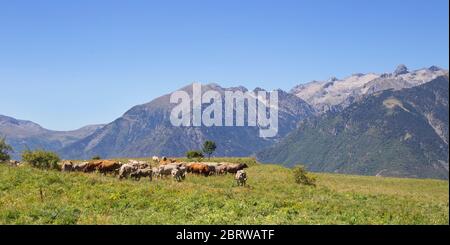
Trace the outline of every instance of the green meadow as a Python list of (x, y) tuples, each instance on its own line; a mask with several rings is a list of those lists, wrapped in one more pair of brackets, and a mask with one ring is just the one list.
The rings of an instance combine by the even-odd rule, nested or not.
[(210, 161), (245, 162), (251, 167), (247, 169), (249, 179), (246, 187), (238, 187), (235, 183), (232, 175), (204, 177), (188, 174), (184, 182), (176, 182), (169, 178), (161, 180), (119, 180), (112, 176), (105, 176), (95, 173), (81, 173), (77, 172), (65, 173), (52, 170), (41, 170), (29, 166), (11, 167), (0, 163), (0, 224), (449, 224), (449, 181), (422, 179), (409, 179), (314, 173), (317, 178), (316, 187), (299, 185), (295, 183), (292, 170), (281, 166), (260, 164), (249, 158), (215, 158)]

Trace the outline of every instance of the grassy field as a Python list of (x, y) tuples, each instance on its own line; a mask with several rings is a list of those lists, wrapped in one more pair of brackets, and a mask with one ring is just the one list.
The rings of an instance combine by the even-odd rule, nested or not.
[[(103, 176), (99, 174), (69, 173), (40, 170), (27, 166), (15, 168), (0, 164), (0, 224), (449, 224), (449, 181), (371, 177), (329, 174), (317, 174), (317, 187), (301, 186), (295, 183), (291, 170), (280, 166), (258, 164), (252, 159), (239, 159), (252, 166), (247, 170), (249, 178), (247, 187), (238, 187), (234, 184), (233, 175), (204, 177), (188, 175), (184, 182), (178, 183), (170, 179), (150, 182), (147, 178), (139, 181), (125, 180), (120, 181), (112, 176)], [(238, 159), (214, 159), (214, 161), (237, 161)]]

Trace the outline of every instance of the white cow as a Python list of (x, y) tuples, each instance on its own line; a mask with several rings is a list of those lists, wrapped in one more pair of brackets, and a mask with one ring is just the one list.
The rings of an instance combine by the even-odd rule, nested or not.
[(138, 165), (134, 164), (132, 164), (128, 163), (121, 166), (119, 170), (119, 179), (125, 178), (127, 177), (133, 172), (137, 171), (139, 169)]
[(247, 175), (245, 171), (246, 170), (238, 170), (235, 176), (235, 180), (237, 181), (238, 186), (244, 186), (246, 185)]
[(177, 168), (173, 168), (171, 172), (171, 174), (175, 181), (176, 180), (178, 182), (182, 181), (182, 175), (181, 170)]

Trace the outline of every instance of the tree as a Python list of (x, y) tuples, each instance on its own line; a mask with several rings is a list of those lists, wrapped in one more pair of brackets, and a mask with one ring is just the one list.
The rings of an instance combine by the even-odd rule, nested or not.
[(42, 150), (37, 150), (33, 151), (29, 150), (25, 150), (22, 154), (22, 161), (30, 164), (35, 167), (37, 167), (43, 169), (59, 169), (58, 163), (60, 160), (59, 156), (55, 153)]
[(202, 152), (201, 151), (193, 150), (194, 151), (190, 151), (186, 152), (186, 156), (188, 159), (199, 158), (203, 158), (204, 156)]
[(9, 145), (6, 142), (5, 138), (0, 138), (0, 162), (5, 162), (11, 159), (9, 153), (13, 152), (13, 148)]
[(208, 159), (210, 159), (211, 155), (213, 154), (216, 149), (216, 143), (213, 141), (205, 141), (203, 145), (202, 151), (206, 154), (208, 155)]

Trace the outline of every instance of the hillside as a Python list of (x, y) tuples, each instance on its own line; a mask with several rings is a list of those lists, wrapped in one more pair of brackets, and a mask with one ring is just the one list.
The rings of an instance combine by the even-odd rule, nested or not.
[(0, 137), (6, 137), (6, 142), (13, 147), (14, 151), (11, 156), (15, 159), (20, 159), (21, 152), (27, 148), (32, 149), (43, 149), (55, 151), (78, 140), (86, 137), (104, 125), (89, 125), (73, 131), (57, 131), (46, 129), (39, 125), (33, 122), (24, 120), (20, 120), (10, 117), (0, 115)]
[[(69, 159), (89, 158), (96, 154), (104, 157), (146, 157), (154, 155), (179, 156), (184, 156), (186, 152), (190, 150), (199, 149), (205, 140), (214, 140), (218, 146), (215, 155), (220, 156), (248, 156), (271, 145), (278, 139), (284, 136), (295, 128), (298, 122), (302, 119), (312, 116), (315, 112), (307, 103), (294, 95), (279, 90), (279, 133), (277, 138), (259, 138), (259, 128), (247, 126), (221, 127), (183, 127), (173, 126), (170, 121), (170, 114), (175, 104), (170, 104), (170, 94), (162, 96), (148, 103), (133, 107), (122, 116), (89, 136), (63, 148), (59, 151), (62, 156)], [(213, 90), (223, 94), (225, 90), (240, 91), (247, 92), (247, 88), (239, 87), (225, 89), (216, 84), (202, 85), (202, 92)], [(181, 89), (192, 96), (192, 86), (190, 85)]]
[(259, 153), (257, 158), (264, 162), (279, 162), (289, 166), (299, 163), (305, 164), (312, 171), (318, 171), (370, 175), (392, 176), (448, 179), (449, 174), (448, 141), (449, 109), (449, 83), (448, 76), (441, 76), (428, 83), (412, 88), (397, 91), (391, 90), (380, 92), (352, 104), (341, 112), (331, 112), (310, 120), (303, 121), (297, 129), (276, 145)]
[[(255, 164), (248, 169), (249, 187), (235, 187), (232, 175), (205, 177), (188, 175), (185, 181), (180, 183), (170, 180), (141, 181), (123, 180), (98, 174), (66, 173), (39, 170), (27, 166), (13, 168), (0, 164), (0, 224), (448, 224), (449, 216), (448, 206), (449, 194), (448, 181), (386, 178), (328, 174), (317, 174), (317, 187), (300, 186), (294, 183), (291, 170), (280, 166)], [(39, 194), (42, 187), (42, 200)]]

